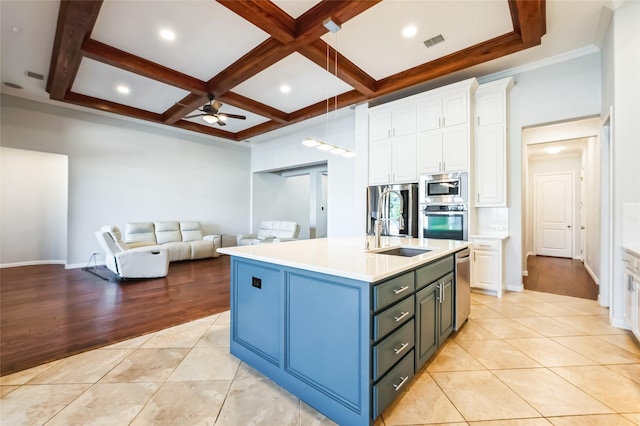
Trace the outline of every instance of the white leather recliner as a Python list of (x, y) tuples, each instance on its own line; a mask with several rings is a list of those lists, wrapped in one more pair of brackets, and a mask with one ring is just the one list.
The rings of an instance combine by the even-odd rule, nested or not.
[(261, 221), (259, 230), (257, 234), (237, 234), (237, 246), (250, 245), (254, 245), (264, 243), (272, 243), (277, 242), (292, 241), (297, 239), (300, 231), (300, 227), (296, 222), (290, 221)]
[(153, 278), (164, 277), (168, 274), (169, 260), (167, 249), (159, 245), (130, 248), (125, 243), (120, 240), (120, 232), (117, 227), (109, 226), (103, 226), (100, 231), (95, 232), (96, 237), (106, 254), (105, 261), (105, 266), (121, 278)]

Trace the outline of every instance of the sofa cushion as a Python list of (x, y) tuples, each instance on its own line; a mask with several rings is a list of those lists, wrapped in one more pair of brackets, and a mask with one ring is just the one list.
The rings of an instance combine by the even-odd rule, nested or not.
[(182, 236), (182, 241), (186, 242), (195, 241), (203, 241), (203, 234), (200, 222), (194, 221), (189, 221), (187, 222), (180, 222), (180, 229)]
[(191, 248), (190, 243), (176, 242), (169, 242), (161, 245), (162, 247), (167, 249), (170, 262), (176, 261), (187, 260), (191, 259)]
[(157, 244), (156, 237), (154, 231), (154, 226), (152, 222), (130, 222), (125, 225), (125, 241), (127, 244), (141, 242), (150, 243), (153, 245)]
[(182, 242), (182, 236), (180, 232), (179, 221), (163, 221), (161, 222), (154, 222), (156, 240), (158, 244), (163, 244), (171, 242)]
[(215, 246), (213, 242), (209, 241), (200, 240), (198, 241), (191, 241), (188, 243), (190, 247), (190, 253), (191, 259), (201, 259), (205, 258), (214, 257), (215, 253)]

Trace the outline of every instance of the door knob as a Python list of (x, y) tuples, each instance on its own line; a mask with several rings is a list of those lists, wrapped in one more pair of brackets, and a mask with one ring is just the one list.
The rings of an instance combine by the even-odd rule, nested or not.
[(567, 228), (571, 228), (571, 225), (568, 225)]

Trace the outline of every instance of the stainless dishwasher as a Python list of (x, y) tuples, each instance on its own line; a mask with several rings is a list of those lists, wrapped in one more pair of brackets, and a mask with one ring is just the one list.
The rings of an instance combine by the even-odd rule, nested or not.
[(470, 313), (470, 248), (467, 248), (455, 253), (455, 260), (456, 298), (455, 321), (454, 330), (459, 330), (462, 325), (467, 319)]

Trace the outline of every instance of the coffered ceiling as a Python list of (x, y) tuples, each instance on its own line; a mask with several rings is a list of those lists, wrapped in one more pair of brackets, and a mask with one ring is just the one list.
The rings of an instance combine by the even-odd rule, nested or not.
[[(234, 141), (241, 141), (336, 109), (410, 89), (450, 74), (470, 69), (491, 72), (596, 44), (606, 1), (523, 0), (379, 1), (296, 0), (250, 1), (231, 0), (165, 1), (80, 0), (62, 1), (2, 1), (2, 82), (20, 85), (22, 89), (2, 85), (2, 92), (33, 98), (40, 97), (176, 127)], [(222, 105), (219, 112), (246, 116), (246, 120), (228, 119), (224, 126), (204, 122), (201, 117), (187, 118), (208, 102), (207, 95), (212, 93)], [(427, 48), (424, 41), (440, 35), (445, 41)], [(406, 38), (401, 33), (408, 26), (415, 27), (415, 36)], [(176, 38), (167, 41), (160, 36), (162, 30), (170, 30)], [(336, 33), (328, 31), (327, 19), (341, 27)], [(25, 76), (28, 71), (44, 76), (41, 82)], [(130, 92), (123, 94), (116, 89), (125, 85)]]

